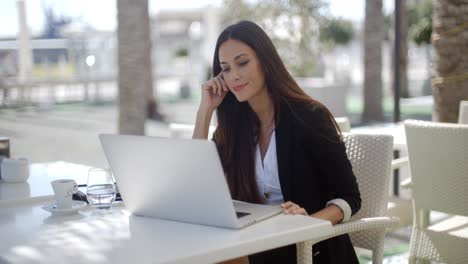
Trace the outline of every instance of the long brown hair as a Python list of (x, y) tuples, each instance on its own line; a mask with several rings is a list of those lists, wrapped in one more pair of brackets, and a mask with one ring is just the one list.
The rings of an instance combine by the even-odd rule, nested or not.
[[(217, 128), (214, 134), (214, 139), (216, 143), (231, 193), (233, 199), (256, 203), (261, 202), (255, 177), (255, 152), (260, 122), (255, 113), (247, 102), (239, 102), (232, 93), (228, 93), (217, 109)], [(217, 76), (221, 71), (219, 56), (219, 48), (226, 41), (230, 39), (241, 41), (254, 50), (262, 66), (268, 91), (273, 100), (276, 124), (278, 125), (280, 108), (282, 102), (288, 105), (292, 103), (303, 103), (309, 107), (321, 106), (326, 110), (335, 127), (340, 131), (330, 112), (319, 102), (313, 99), (304, 92), (289, 73), (274, 46), (271, 40), (261, 27), (251, 21), (242, 21), (226, 28), (219, 36), (216, 45), (213, 62), (213, 76)]]

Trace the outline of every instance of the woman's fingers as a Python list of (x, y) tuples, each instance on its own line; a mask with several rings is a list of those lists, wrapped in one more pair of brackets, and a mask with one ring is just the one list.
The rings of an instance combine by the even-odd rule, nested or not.
[(213, 87), (215, 84), (213, 80), (212, 79), (207, 81), (203, 84), (202, 88), (203, 86), (203, 89), (208, 90), (208, 91), (213, 89)]
[(221, 82), (223, 90), (226, 92), (230, 91), (229, 90), (224, 80), (223, 73), (222, 71), (215, 77)]
[(287, 214), (294, 212), (294, 210), (300, 208), (298, 205), (289, 201), (281, 205), (282, 209), (283, 207), (283, 211), (286, 215)]
[(287, 202), (282, 204), (281, 206), (283, 209), (283, 213), (286, 214), (295, 214), (308, 215), (305, 209), (296, 204), (289, 201)]
[(219, 77), (215, 77), (214, 80), (216, 84), (216, 88), (215, 92), (220, 96), (222, 95), (223, 89), (224, 91), (223, 85)]
[(295, 205), (290, 207), (287, 209), (286, 208), (286, 213), (288, 214), (292, 214), (297, 210), (301, 208), (297, 205)]
[(294, 210), (295, 211), (291, 214), (298, 214), (307, 216), (308, 214), (304, 208), (301, 208)]
[(223, 86), (225, 92), (228, 92), (229, 90), (227, 85), (222, 75), (220, 73), (219, 78)]
[(282, 204), (281, 205), (282, 208), (285, 209), (291, 208), (290, 207), (295, 205), (295, 204), (289, 201), (287, 202), (286, 202)]
[(219, 74), (219, 75), (209, 80), (203, 84), (203, 89), (204, 89), (211, 92), (209, 93), (212, 95), (217, 95), (222, 96), (227, 92), (229, 91), (227, 86), (223, 79), (221, 74)]
[(207, 81), (204, 86), (203, 86), (205, 90), (209, 91), (212, 94), (217, 94), (218, 86), (217, 81), (216, 83), (215, 79), (210, 79), (212, 80)]

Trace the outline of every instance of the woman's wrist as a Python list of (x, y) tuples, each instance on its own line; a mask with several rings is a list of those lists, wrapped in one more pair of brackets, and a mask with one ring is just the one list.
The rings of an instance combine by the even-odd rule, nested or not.
[(211, 116), (212, 116), (212, 115), (215, 110), (215, 109), (212, 108), (208, 106), (206, 106), (202, 104), (201, 103), (198, 109), (197, 114), (197, 115), (206, 116), (204, 117)]
[(208, 137), (209, 128), (211, 121), (213, 111), (208, 108), (204, 108), (200, 106), (197, 112), (196, 121), (194, 131), (192, 138), (197, 139), (207, 139)]
[(200, 106), (197, 112), (197, 120), (202, 121), (204, 121), (210, 123), (212, 115), (213, 115), (214, 109), (211, 109), (207, 107)]
[(312, 217), (320, 218), (321, 219), (330, 221), (334, 225), (340, 223), (343, 219), (344, 216), (342, 210), (337, 206), (333, 204), (332, 204), (317, 212), (310, 215)]

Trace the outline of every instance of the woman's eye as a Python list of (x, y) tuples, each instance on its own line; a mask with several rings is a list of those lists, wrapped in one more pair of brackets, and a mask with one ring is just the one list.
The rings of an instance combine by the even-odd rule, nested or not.
[(239, 63), (240, 66), (244, 66), (248, 64), (250, 62), (248, 61), (244, 61)]
[(223, 72), (229, 72), (231, 70), (228, 68), (226, 68), (221, 71)]

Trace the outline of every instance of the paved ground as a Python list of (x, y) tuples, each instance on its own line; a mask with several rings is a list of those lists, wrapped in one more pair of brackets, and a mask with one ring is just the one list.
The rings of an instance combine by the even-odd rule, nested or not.
[[(0, 134), (11, 138), (11, 157), (26, 157), (33, 162), (43, 162), (61, 160), (86, 164), (93, 166), (107, 166), (97, 136), (101, 133), (117, 133), (117, 108), (114, 104), (98, 105), (77, 104), (73, 105), (62, 105), (45, 108), (25, 108), (20, 111), (0, 109)], [(189, 101), (162, 105), (162, 111), (170, 122), (193, 122), (195, 117), (197, 104)], [(152, 121), (147, 121), (146, 128), (146, 134), (156, 136), (168, 136), (169, 132), (167, 123)]]

